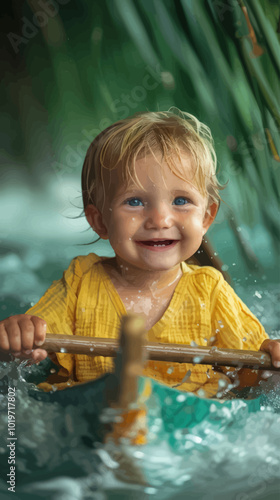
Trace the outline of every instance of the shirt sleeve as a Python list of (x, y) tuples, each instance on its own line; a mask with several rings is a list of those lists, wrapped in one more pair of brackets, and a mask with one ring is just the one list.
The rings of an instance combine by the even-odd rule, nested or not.
[(224, 279), (220, 283), (220, 288), (216, 296), (216, 300), (212, 312), (212, 330), (213, 334), (216, 338), (215, 344), (221, 347), (236, 349), (258, 350), (265, 339), (269, 338), (261, 324), (246, 305), (242, 301), (237, 295), (229, 284)]
[[(67, 270), (63, 273), (63, 277), (59, 280), (55, 281), (45, 293), (36, 305), (30, 308), (25, 314), (29, 314), (40, 317), (46, 321), (47, 325), (47, 333), (58, 334), (74, 335), (75, 327), (75, 321), (77, 297), (82, 274), (79, 258), (75, 258), (71, 262)], [(70, 377), (73, 372), (74, 364), (74, 355), (71, 354), (57, 353), (56, 358), (61, 368), (59, 375)]]

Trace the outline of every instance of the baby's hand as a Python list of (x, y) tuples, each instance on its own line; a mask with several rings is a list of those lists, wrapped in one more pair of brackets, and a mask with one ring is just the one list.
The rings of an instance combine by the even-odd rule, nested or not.
[(44, 343), (46, 332), (46, 322), (38, 317), (30, 315), (21, 314), (8, 317), (8, 318), (0, 322), (0, 350), (7, 354), (11, 354), (16, 357), (24, 359), (30, 359), (34, 362), (39, 362), (46, 358), (48, 354), (44, 349), (37, 349), (33, 350), (33, 346), (39, 346)]
[(266, 339), (262, 344), (260, 348), (260, 350), (267, 352), (271, 355), (272, 360), (272, 364), (277, 368), (280, 368), (280, 340), (276, 340)]

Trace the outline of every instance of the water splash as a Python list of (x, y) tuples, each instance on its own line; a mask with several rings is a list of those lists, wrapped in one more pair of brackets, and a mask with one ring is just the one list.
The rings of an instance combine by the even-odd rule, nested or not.
[[(219, 499), (224, 495), (233, 499), (238, 492), (251, 491), (253, 477), (255, 489), (265, 483), (267, 490), (277, 480), (280, 463), (280, 415), (280, 391), (276, 380), (268, 382), (266, 400), (259, 412), (249, 413), (245, 400), (233, 400), (231, 408), (212, 402), (208, 416), (192, 426), (188, 424), (198, 412), (197, 399), (189, 400), (188, 394), (177, 392), (175, 400), (166, 397), (162, 406), (160, 395), (152, 394), (148, 404), (149, 425), (148, 444), (140, 448), (125, 442), (117, 446), (111, 442), (102, 444), (96, 440), (91, 423), (95, 404), (86, 393), (83, 405), (88, 411), (82, 412), (72, 395), (72, 404), (62, 405), (55, 401), (47, 402), (34, 384), (27, 381), (29, 376), (40, 369), (36, 366), (28, 367), (25, 362), (16, 361), (12, 363), (1, 363), (0, 370), (1, 394), (1, 426), (4, 430), (7, 426), (4, 409), (7, 384), (16, 386), (17, 392), (16, 430), (18, 438), (17, 459), (18, 491), (22, 493), (32, 492), (38, 498), (44, 498), (46, 491), (50, 492), (49, 498), (60, 498), (72, 491), (75, 498), (109, 498), (124, 490), (124, 498), (144, 498), (143, 494), (152, 488), (156, 497), (170, 499), (188, 494), (188, 498), (194, 498), (198, 487), (205, 496), (213, 481), (219, 481)], [(122, 473), (130, 462), (145, 479), (145, 484), (139, 484), (139, 477), (132, 485)], [(5, 443), (0, 444), (0, 459), (2, 470), (6, 466)], [(180, 422), (174, 418), (174, 404), (176, 400), (176, 418), (184, 416)], [(107, 413), (107, 424), (116, 417)], [(37, 392), (37, 398), (30, 397), (30, 390)], [(256, 474), (257, 470), (265, 471), (262, 476)], [(5, 488), (1, 482), (0, 493)], [(95, 419), (94, 429), (98, 420)]]

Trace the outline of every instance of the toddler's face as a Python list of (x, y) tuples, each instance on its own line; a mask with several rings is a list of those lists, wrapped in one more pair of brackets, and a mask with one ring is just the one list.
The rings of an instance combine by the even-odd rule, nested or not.
[(203, 236), (212, 222), (217, 212), (217, 205), (213, 204), (207, 212), (206, 211), (208, 201), (191, 182), (193, 177), (190, 157), (186, 153), (182, 158), (182, 165), (184, 169), (184, 175), (189, 182), (182, 180), (169, 170), (168, 165), (164, 162), (159, 167), (160, 155), (155, 158), (151, 155), (136, 161), (136, 173), (143, 187), (143, 189), (136, 184), (132, 184), (125, 188), (120, 184), (118, 172), (114, 172), (113, 187), (111, 198), (106, 200), (102, 217), (103, 223), (107, 230), (107, 235), (119, 261), (123, 263), (128, 263), (141, 269), (162, 270), (169, 270), (190, 257), (198, 250)]

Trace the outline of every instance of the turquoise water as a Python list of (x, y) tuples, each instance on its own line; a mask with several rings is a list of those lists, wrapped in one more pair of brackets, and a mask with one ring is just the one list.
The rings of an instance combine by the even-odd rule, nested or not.
[[(100, 444), (102, 426), (98, 418), (99, 412), (94, 391), (103, 389), (101, 382), (98, 390), (89, 385), (81, 399), (72, 392), (69, 401), (62, 403), (55, 392), (50, 400), (37, 400), (31, 393), (35, 386), (28, 379), (30, 369), (16, 363), (5, 365), (0, 366), (1, 395), (0, 401), (1, 440), (0, 445), (1, 480), (0, 485), (0, 497), (5, 499), (8, 494), (5, 478), (7, 467), (7, 385), (16, 386), (17, 401), (16, 414), (16, 462), (17, 484), (14, 498), (29, 499), (45, 498), (54, 500), (111, 499), (123, 498), (130, 499), (158, 498), (163, 499), (226, 499), (231, 500), (278, 499), (280, 490), (280, 378), (275, 375), (263, 385), (262, 394), (255, 390), (251, 395), (256, 398), (256, 407), (252, 409), (252, 404), (240, 399), (223, 405), (206, 401), (174, 391), (171, 395), (158, 385), (148, 403), (149, 432), (148, 444), (142, 447), (133, 447), (124, 442), (118, 447), (112, 443)], [(110, 249), (97, 247), (78, 247), (71, 244), (52, 245), (39, 238), (31, 243), (19, 237), (18, 241), (2, 242), (0, 267), (1, 289), (0, 304), (1, 318), (24, 312), (31, 304), (35, 303), (53, 280), (59, 278), (73, 256), (91, 251), (110, 256)], [(262, 322), (272, 338), (280, 338), (279, 299), (279, 286), (264, 275), (244, 275), (242, 270), (236, 271), (234, 285), (238, 293)], [(105, 411), (103, 419), (109, 418)]]
[(3, 476), (7, 468), (7, 386), (16, 387), (16, 466), (17, 482), (15, 498), (43, 498), (71, 500), (117, 498), (158, 498), (171, 499), (175, 498), (256, 499), (277, 499), (279, 491), (280, 437), (280, 389), (272, 389), (277, 380), (267, 382), (267, 388), (252, 401), (238, 399), (225, 402), (205, 400), (153, 383), (152, 395), (147, 402), (149, 430), (147, 446), (131, 446), (125, 440), (118, 446), (111, 442), (102, 445), (103, 424), (114, 420), (112, 410), (102, 410), (102, 396), (108, 375), (97, 382), (48, 394), (40, 392), (27, 378), (38, 376), (40, 367), (28, 368), (18, 362), (0, 366), (0, 417), (2, 430), (0, 444), (0, 465), (1, 469), (0, 496), (4, 499), (8, 489)]

